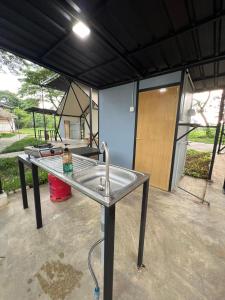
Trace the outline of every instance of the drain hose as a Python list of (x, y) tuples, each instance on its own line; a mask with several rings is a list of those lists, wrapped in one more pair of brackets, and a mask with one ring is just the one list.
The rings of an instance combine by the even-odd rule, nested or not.
[(99, 286), (98, 281), (94, 272), (91, 261), (92, 252), (94, 251), (95, 247), (99, 245), (100, 243), (104, 241), (104, 238), (103, 238), (101, 239), (100, 239), (94, 243), (89, 251), (88, 256), (88, 267), (91, 275), (95, 284), (94, 294), (94, 298), (95, 300), (99, 300), (100, 298), (100, 290)]

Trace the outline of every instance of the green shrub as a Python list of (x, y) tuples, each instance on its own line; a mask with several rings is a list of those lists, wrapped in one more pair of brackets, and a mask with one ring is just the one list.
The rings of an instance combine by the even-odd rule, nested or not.
[[(2, 183), (2, 184), (4, 191), (8, 192), (10, 191), (14, 191), (20, 188), (20, 182), (17, 158), (13, 157), (14, 158), (0, 158), (0, 176)], [(25, 170), (26, 184), (31, 187), (32, 187), (32, 176), (31, 169), (25, 166)], [(46, 171), (39, 169), (39, 180), (40, 184), (48, 183), (47, 182), (47, 178), (48, 174)]]
[(4, 149), (3, 150), (1, 153), (8, 153), (12, 152), (23, 151), (24, 149), (24, 147), (34, 145), (47, 143), (44, 141), (39, 141), (37, 140), (33, 137), (26, 137), (22, 139), (15, 142), (9, 146)]
[(210, 161), (211, 159), (211, 153), (209, 152), (202, 152), (190, 149), (187, 152), (185, 167), (185, 175), (187, 175), (198, 178), (202, 178), (206, 179), (208, 174)]
[(12, 137), (16, 135), (15, 133), (12, 133), (8, 132), (10, 133), (0, 133), (0, 138), (8, 138)]

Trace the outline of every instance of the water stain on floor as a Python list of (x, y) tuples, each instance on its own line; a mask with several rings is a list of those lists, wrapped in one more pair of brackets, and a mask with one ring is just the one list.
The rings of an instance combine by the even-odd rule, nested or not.
[(80, 286), (80, 281), (83, 275), (82, 271), (75, 270), (72, 265), (68, 264), (63, 264), (59, 260), (55, 261), (49, 261), (43, 264), (39, 272), (35, 275), (37, 278), (41, 287), (45, 294), (46, 294), (53, 300), (64, 300), (67, 295), (70, 294), (73, 289)]

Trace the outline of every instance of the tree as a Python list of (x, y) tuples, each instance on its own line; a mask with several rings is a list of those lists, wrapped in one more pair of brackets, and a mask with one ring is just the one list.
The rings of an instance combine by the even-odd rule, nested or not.
[(24, 68), (25, 68), (31, 63), (13, 54), (2, 49), (0, 49), (0, 72), (6, 73), (8, 69), (8, 71), (16, 75), (20, 75)]
[(53, 76), (55, 73), (49, 70), (35, 65), (35, 68), (34, 66), (23, 69), (22, 76), (23, 77), (19, 80), (23, 83), (19, 91), (19, 95), (23, 98), (29, 97), (31, 99), (33, 98), (40, 101), (42, 100), (42, 96), (43, 94), (44, 101), (50, 102), (55, 109), (57, 108), (60, 101), (62, 99), (63, 93), (59, 91), (47, 88), (42, 88), (41, 85), (43, 81)]
[(22, 100), (17, 97), (17, 95), (9, 91), (5, 90), (6, 91), (0, 91), (0, 103), (7, 105), (13, 108), (16, 107), (21, 107), (21, 102)]
[(13, 110), (15, 111), (13, 111), (17, 118), (15, 120), (15, 124), (17, 129), (25, 128), (30, 127), (32, 127), (32, 118), (31, 114), (28, 113), (22, 109), (18, 107)]

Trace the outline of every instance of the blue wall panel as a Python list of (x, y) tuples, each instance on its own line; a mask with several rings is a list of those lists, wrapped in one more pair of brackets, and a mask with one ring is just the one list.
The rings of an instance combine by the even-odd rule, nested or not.
[(129, 168), (132, 168), (133, 156), (134, 137), (135, 125), (135, 112), (130, 112), (130, 108), (133, 104), (132, 103), (136, 96), (136, 83), (129, 83), (131, 84), (122, 85), (115, 87), (99, 91), (99, 119), (100, 137), (100, 141), (106, 140), (108, 144), (110, 149), (111, 163), (114, 164)]

